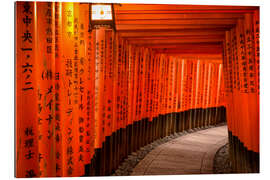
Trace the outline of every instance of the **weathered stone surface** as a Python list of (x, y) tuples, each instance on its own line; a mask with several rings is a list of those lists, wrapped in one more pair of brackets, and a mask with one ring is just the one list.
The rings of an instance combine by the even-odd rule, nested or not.
[[(214, 128), (208, 129), (207, 128), (181, 132), (173, 134), (157, 140), (141, 148), (136, 152), (132, 152), (120, 165), (119, 167), (112, 176), (146, 175), (161, 175), (194, 174), (208, 174), (213, 173), (213, 166), (214, 158), (215, 154), (219, 147), (226, 143), (227, 133), (226, 126), (222, 126)], [(208, 150), (211, 145), (213, 148), (210, 154), (206, 154), (207, 148)], [(224, 144), (220, 139), (225, 139)], [(203, 157), (207, 157), (207, 159), (202, 159)], [(217, 137), (219, 140), (214, 139)], [(208, 143), (207, 138), (210, 142)], [(197, 138), (201, 138), (200, 140)], [(165, 163), (164, 165), (163, 160)], [(225, 153), (221, 152), (223, 154)]]
[(233, 173), (231, 163), (229, 157), (229, 144), (225, 144), (227, 145), (222, 146), (217, 152), (215, 156), (213, 168), (214, 173), (219, 174)]

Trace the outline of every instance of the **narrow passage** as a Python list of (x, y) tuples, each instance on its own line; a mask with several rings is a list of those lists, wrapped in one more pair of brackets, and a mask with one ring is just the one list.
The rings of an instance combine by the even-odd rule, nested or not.
[(185, 135), (163, 144), (154, 149), (140, 162), (138, 164), (134, 169), (132, 175), (167, 175), (190, 174), (213, 174), (213, 162), (215, 154), (219, 148), (227, 143), (228, 139), (227, 127), (225, 124), (224, 126), (216, 127), (199, 131), (189, 134)]

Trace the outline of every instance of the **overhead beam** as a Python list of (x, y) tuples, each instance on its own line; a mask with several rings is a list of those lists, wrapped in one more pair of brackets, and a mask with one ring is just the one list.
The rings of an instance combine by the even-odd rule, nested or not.
[(208, 11), (214, 11), (212, 10), (221, 11), (225, 10), (230, 11), (244, 11), (253, 10), (257, 9), (257, 7), (251, 6), (230, 6), (206, 5), (189, 5), (169, 4), (123, 4), (125, 3), (118, 5), (114, 5), (114, 8), (116, 12), (123, 10), (135, 11), (136, 10), (144, 10), (151, 11), (156, 10), (160, 11), (165, 10), (176, 11), (174, 10), (189, 11), (201, 11), (199, 10)]
[(119, 20), (115, 21), (116, 25), (164, 25), (162, 26), (171, 25), (211, 25), (233, 25), (237, 23), (237, 20), (235, 19), (194, 19), (190, 20), (182, 19), (178, 20), (172, 19), (162, 19), (158, 20), (146, 19), (143, 19), (139, 20)]
[(177, 49), (179, 48), (184, 49), (197, 48), (222, 48), (223, 46), (223, 44), (219, 42), (204, 42), (202, 43), (179, 43), (163, 44), (144, 44), (144, 47), (149, 47), (157, 49)]
[(220, 25), (206, 24), (200, 25), (202, 24), (181, 25), (169, 25), (155, 24), (156, 25), (150, 24), (152, 25), (146, 24), (138, 24), (134, 25), (120, 24), (116, 24), (116, 30), (134, 30), (132, 31), (139, 30), (165, 30), (163, 31), (172, 30), (176, 30), (193, 29), (216, 29), (214, 28), (228, 30), (232, 28), (235, 25)]
[(158, 36), (141, 37), (125, 37), (125, 39), (133, 41), (140, 40), (145, 40), (143, 41), (152, 40), (150, 41), (155, 40), (177, 40), (181, 39), (182, 40), (186, 40), (191, 39), (189, 40), (196, 39), (215, 39), (222, 40), (226, 37), (223, 35), (200, 35), (196, 34), (198, 35), (190, 35), (174, 36), (160, 36), (156, 37)]
[(192, 39), (161, 39), (155, 40), (157, 39), (151, 40), (140, 40), (142, 39), (134, 40), (129, 40), (128, 42), (132, 44), (142, 44), (146, 45), (153, 44), (168, 44), (185, 43), (194, 43), (211, 42), (223, 42), (223, 39), (218, 39), (202, 38), (197, 38), (199, 39), (194, 38)]
[(187, 13), (183, 14), (175, 13), (171, 13), (171, 12), (167, 14), (163, 13), (144, 13), (141, 11), (135, 13), (132, 11), (125, 13), (117, 13), (115, 17), (116, 21), (123, 20), (139, 20), (150, 19), (154, 20), (169, 19), (181, 20), (190, 19), (234, 19), (243, 18), (244, 16), (243, 14), (239, 13), (231, 13), (233, 14), (225, 13), (215, 13), (214, 15), (211, 13)]
[(224, 30), (214, 30), (208, 29), (200, 30), (194, 29), (196, 30), (190, 30), (172, 31), (119, 31), (119, 35), (122, 37), (158, 37), (165, 36), (169, 37), (174, 36), (193, 36), (198, 35), (198, 34), (203, 36), (218, 35), (225, 35), (225, 34)]

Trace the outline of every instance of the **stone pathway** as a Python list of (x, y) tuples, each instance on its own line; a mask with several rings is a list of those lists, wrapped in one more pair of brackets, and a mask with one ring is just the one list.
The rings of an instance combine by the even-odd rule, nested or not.
[(165, 143), (158, 146), (147, 154), (136, 166), (132, 171), (131, 175), (167, 175), (190, 174), (213, 174), (213, 164), (215, 155), (219, 148), (227, 143), (228, 143), (227, 126), (223, 125), (225, 126), (216, 127), (208, 129), (202, 130), (173, 139)]
[(227, 142), (227, 144), (221, 147), (217, 152), (214, 159), (213, 170), (215, 174), (223, 174), (234, 173), (232, 169), (232, 166), (229, 157), (229, 145)]

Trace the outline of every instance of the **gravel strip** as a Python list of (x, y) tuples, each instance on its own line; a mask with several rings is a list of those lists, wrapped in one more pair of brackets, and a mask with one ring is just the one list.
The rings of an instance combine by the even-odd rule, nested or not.
[(130, 176), (133, 171), (133, 170), (138, 163), (151, 151), (158, 146), (172, 140), (181, 136), (201, 130), (226, 125), (226, 123), (222, 123), (215, 126), (207, 126), (209, 127), (198, 128), (190, 130), (172, 134), (163, 138), (158, 139), (155, 141), (145, 146), (140, 148), (138, 151), (134, 152), (133, 152), (122, 162), (118, 168), (111, 176)]
[(219, 149), (215, 155), (213, 167), (213, 172), (216, 174), (226, 174), (233, 173), (230, 160), (229, 157), (229, 145), (227, 142), (227, 144), (223, 146)]

